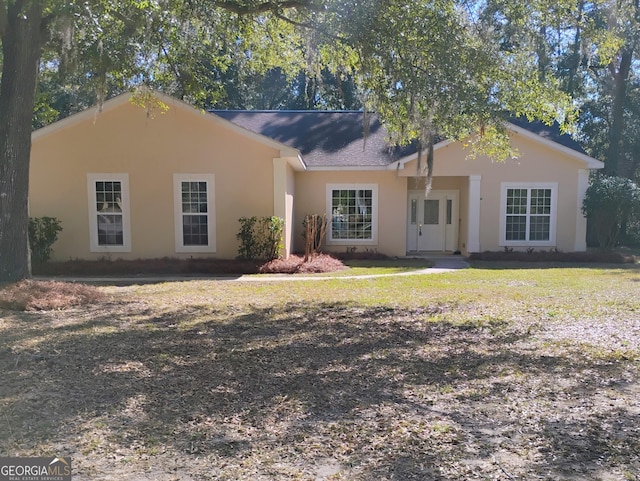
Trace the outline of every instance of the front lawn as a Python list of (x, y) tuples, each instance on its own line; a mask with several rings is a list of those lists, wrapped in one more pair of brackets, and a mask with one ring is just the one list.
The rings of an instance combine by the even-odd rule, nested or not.
[(287, 282), (193, 281), (99, 288), (105, 298), (93, 297), (93, 304), (61, 310), (22, 312), (0, 309), (0, 456), (72, 456), (74, 480), (488, 480), (640, 480), (640, 269), (636, 266), (578, 268), (468, 269), (445, 274)]

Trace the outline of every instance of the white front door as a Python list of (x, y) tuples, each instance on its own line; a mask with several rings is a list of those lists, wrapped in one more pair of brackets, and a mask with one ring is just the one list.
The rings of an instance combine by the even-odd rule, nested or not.
[(457, 251), (458, 217), (458, 205), (459, 191), (432, 190), (426, 199), (423, 191), (409, 191), (408, 203), (407, 252), (429, 251)]

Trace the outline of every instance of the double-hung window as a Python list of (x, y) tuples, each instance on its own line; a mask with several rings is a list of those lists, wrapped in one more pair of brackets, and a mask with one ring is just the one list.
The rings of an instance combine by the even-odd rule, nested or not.
[(372, 244), (377, 242), (378, 191), (377, 184), (329, 184), (327, 188), (327, 210), (330, 220), (328, 243), (347, 245)]
[(215, 252), (214, 174), (174, 174), (174, 206), (175, 228), (175, 244), (177, 252)]
[(555, 234), (557, 202), (557, 183), (527, 183), (523, 184), (509, 183), (503, 183), (501, 195), (501, 245), (510, 246), (555, 246)]
[(87, 174), (87, 185), (89, 209), (90, 245), (90, 252), (131, 252), (131, 247), (129, 195), (129, 181), (128, 174)]

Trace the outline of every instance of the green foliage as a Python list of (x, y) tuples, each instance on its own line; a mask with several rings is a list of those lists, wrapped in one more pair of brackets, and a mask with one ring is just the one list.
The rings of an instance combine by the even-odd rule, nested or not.
[(611, 248), (617, 245), (624, 225), (631, 220), (636, 219), (640, 216), (640, 187), (630, 180), (625, 178), (600, 175), (592, 177), (583, 202), (583, 211), (592, 223), (598, 243), (601, 248)]
[(239, 219), (240, 225), (240, 229), (236, 237), (240, 241), (240, 245), (237, 258), (245, 260), (254, 259), (258, 257), (258, 240), (255, 235), (255, 228), (258, 218), (254, 216), (252, 217), (243, 217)]
[(427, 152), (437, 135), (453, 140), (462, 140), (480, 132), (479, 136), (468, 142), (471, 154), (486, 154), (498, 161), (518, 155), (509, 145), (505, 122), (507, 114), (550, 122), (572, 119), (572, 107), (569, 96), (560, 91), (558, 82), (540, 77), (534, 53), (528, 44), (501, 50), (498, 34), (492, 25), (484, 24), (477, 19), (483, 5), (472, 5), (454, 0), (412, 1), (391, 0), (386, 2), (364, 2), (348, 7), (336, 14), (339, 31), (349, 49), (355, 53), (351, 58), (366, 97), (366, 107), (380, 114), (395, 144), (406, 144), (418, 140)]
[(238, 258), (244, 260), (252, 260), (261, 259), (269, 261), (280, 257), (280, 253), (283, 247), (283, 241), (284, 219), (275, 216), (267, 217), (244, 217), (239, 219), (241, 227), (236, 237), (240, 242), (238, 253)]
[(264, 246), (264, 250), (267, 259), (272, 260), (280, 257), (280, 253), (284, 246), (283, 239), (284, 223), (284, 219), (275, 216), (271, 216), (265, 220), (265, 224), (266, 236)]
[(510, 2), (502, 0), (488, 0), (478, 16), (483, 24), (495, 31), (502, 51), (531, 51), (530, 60), (536, 67), (539, 77), (545, 82), (557, 82), (562, 91), (571, 97), (580, 114), (576, 132), (589, 154), (605, 162), (605, 174), (633, 178), (640, 173), (639, 139), (640, 125), (640, 91), (638, 62), (640, 33), (640, 3), (624, 0), (616, 2), (602, 1), (546, 0), (533, 0), (526, 2)]
[(37, 263), (42, 263), (46, 262), (50, 259), (52, 251), (52, 247), (58, 237), (58, 233), (62, 231), (61, 223), (56, 217), (43, 217), (29, 218), (29, 242), (32, 262)]

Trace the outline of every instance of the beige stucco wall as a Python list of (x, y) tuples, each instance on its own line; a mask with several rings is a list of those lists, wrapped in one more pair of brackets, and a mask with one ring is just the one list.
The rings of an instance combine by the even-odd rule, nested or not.
[[(519, 159), (502, 162), (494, 162), (484, 156), (473, 159), (468, 158), (469, 152), (459, 143), (453, 143), (436, 150), (434, 161), (434, 187), (439, 186), (438, 179), (441, 176), (458, 179), (460, 187), (460, 213), (461, 221), (460, 239), (463, 252), (466, 252), (467, 232), (467, 210), (469, 206), (469, 199), (467, 195), (468, 176), (481, 176), (481, 186), (480, 251), (504, 249), (500, 242), (500, 224), (501, 182), (548, 183), (554, 182), (558, 184), (556, 235), (556, 247), (563, 251), (574, 251), (576, 244), (576, 220), (579, 211), (578, 198), (579, 170), (585, 168), (584, 164), (573, 156), (531, 139), (521, 134), (513, 133), (511, 137), (512, 144), (520, 153)], [(416, 162), (410, 162), (397, 174), (401, 176), (416, 176)], [(551, 247), (540, 247), (547, 250)]]
[[(424, 189), (424, 179), (417, 178), (415, 161), (406, 163), (402, 169), (366, 171), (295, 171), (292, 166), (298, 160), (284, 157), (280, 147), (258, 139), (179, 102), (170, 100), (168, 113), (149, 112), (128, 102), (120, 102), (100, 113), (86, 113), (59, 123), (34, 136), (30, 182), (30, 216), (57, 216), (64, 227), (54, 248), (54, 260), (74, 258), (95, 259), (109, 254), (90, 252), (87, 173), (129, 174), (132, 251), (111, 253), (111, 258), (202, 257), (235, 258), (239, 243), (236, 237), (239, 217), (277, 215), (286, 218), (285, 253), (303, 250), (302, 224), (305, 215), (327, 212), (327, 184), (374, 184), (378, 191), (377, 238), (375, 242), (325, 245), (327, 250), (341, 252), (356, 246), (358, 253), (368, 249), (393, 256), (406, 255), (408, 190)], [(571, 155), (515, 132), (511, 142), (522, 154), (517, 161), (496, 163), (486, 158), (470, 159), (459, 142), (436, 149), (433, 189), (459, 191), (458, 246), (465, 254), (470, 237), (470, 211), (475, 207), (470, 200), (469, 176), (480, 177), (479, 250), (500, 250), (500, 207), (502, 182), (554, 182), (558, 184), (556, 248), (573, 252), (581, 235), (578, 194), (580, 171), (586, 165)], [(214, 174), (215, 186), (216, 253), (176, 253), (173, 189), (173, 174)]]
[[(170, 101), (168, 112), (149, 115), (145, 109), (123, 101), (119, 106), (94, 115), (84, 115), (84, 120), (61, 123), (47, 135), (36, 135), (33, 141), (30, 182), (30, 216), (54, 216), (62, 221), (63, 230), (54, 246), (54, 259), (61, 260), (72, 258), (96, 259), (106, 254), (90, 252), (88, 217), (87, 173), (125, 173), (129, 174), (132, 250), (128, 253), (115, 253), (110, 257), (128, 259), (165, 257), (206, 257), (233, 258), (237, 255), (239, 218), (245, 216), (273, 216), (274, 200), (273, 159), (280, 156), (279, 150), (211, 121), (210, 115)], [(175, 249), (173, 192), (173, 173), (215, 174), (216, 254), (178, 254)]]
[(347, 247), (356, 247), (358, 252), (363, 252), (367, 249), (392, 256), (404, 256), (406, 252), (407, 186), (406, 178), (398, 177), (395, 171), (347, 171), (329, 172), (321, 171), (296, 173), (295, 226), (294, 249), (299, 252), (304, 251), (304, 240), (302, 236), (302, 226), (305, 215), (326, 213), (327, 190), (327, 184), (376, 184), (378, 189), (378, 232), (377, 243), (353, 243), (346, 245), (325, 244), (326, 250), (334, 252), (345, 252)]

